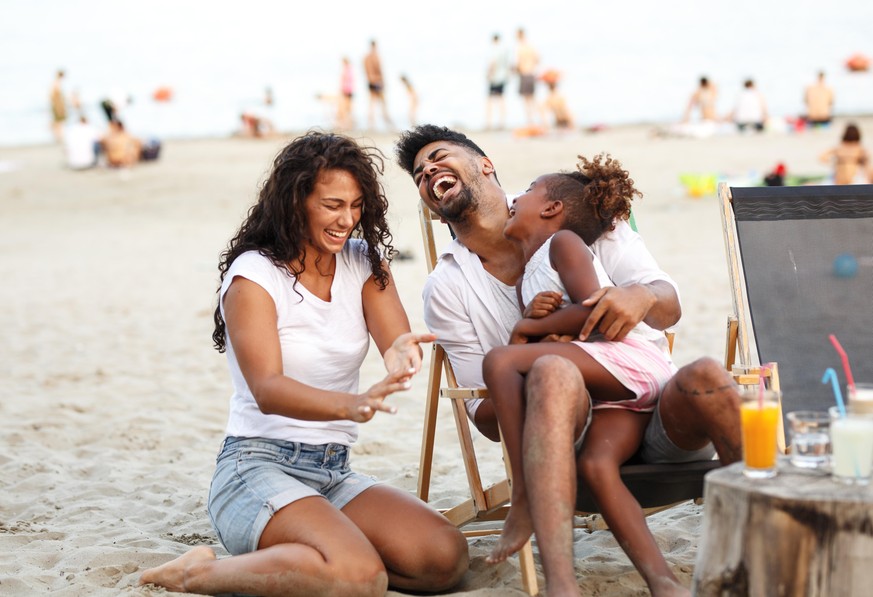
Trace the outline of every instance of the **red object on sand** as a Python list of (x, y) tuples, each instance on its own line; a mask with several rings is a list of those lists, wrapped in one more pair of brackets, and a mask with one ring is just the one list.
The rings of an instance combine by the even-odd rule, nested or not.
[(847, 59), (845, 64), (848, 70), (855, 72), (863, 72), (868, 70), (870, 66), (870, 59), (860, 53), (856, 53)]
[(154, 91), (153, 95), (153, 99), (158, 102), (167, 102), (172, 99), (173, 93), (172, 88), (168, 87), (159, 87)]

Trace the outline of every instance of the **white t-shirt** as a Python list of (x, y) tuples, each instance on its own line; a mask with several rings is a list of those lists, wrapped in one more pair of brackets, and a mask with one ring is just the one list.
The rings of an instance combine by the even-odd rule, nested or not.
[[(359, 370), (369, 348), (369, 334), (363, 314), (362, 287), (372, 274), (370, 264), (362, 249), (364, 241), (350, 239), (338, 255), (330, 302), (326, 302), (310, 293), (301, 283), (294, 286), (294, 278), (286, 269), (277, 267), (267, 258), (254, 251), (245, 252), (234, 260), (220, 289), (221, 312), (224, 317), (223, 298), (232, 280), (239, 276), (255, 282), (267, 291), (275, 303), (284, 374), (302, 383), (325, 390), (353, 393), (358, 392)], [(226, 354), (233, 385), (226, 436), (261, 437), (319, 445), (329, 443), (350, 445), (357, 439), (357, 423), (346, 420), (324, 421), (306, 421), (278, 415), (265, 415), (259, 408), (241, 372), (229, 337)]]
[[(483, 387), (482, 362), (486, 353), (494, 347), (507, 345), (512, 328), (521, 317), (520, 309), (512, 313), (512, 320), (507, 322), (508, 313), (495, 307), (489, 279), (494, 279), (483, 267), (478, 257), (455, 239), (442, 254), (434, 270), (428, 277), (423, 292), (425, 324), (447, 352), (459, 385), (465, 387)], [(666, 281), (678, 289), (674, 281), (662, 271), (646, 248), (640, 235), (634, 231), (627, 222), (622, 220), (616, 223), (615, 230), (605, 234), (591, 246), (609, 277), (617, 287), (636, 283), (645, 284), (658, 280)], [(468, 401), (468, 411), (475, 408), (475, 401)]]
[(97, 130), (88, 123), (77, 122), (67, 127), (64, 137), (64, 142), (68, 166), (73, 169), (79, 169), (90, 168), (96, 164), (95, 144), (99, 138)]

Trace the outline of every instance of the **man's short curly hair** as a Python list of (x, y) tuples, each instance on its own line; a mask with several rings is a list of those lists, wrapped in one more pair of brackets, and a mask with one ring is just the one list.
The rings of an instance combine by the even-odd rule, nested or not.
[(468, 148), (479, 156), (486, 156), (485, 152), (475, 143), (462, 133), (448, 128), (434, 125), (425, 124), (403, 132), (395, 145), (395, 152), (398, 163), (408, 174), (412, 175), (415, 157), (422, 148), (431, 143), (441, 141), (448, 142)]

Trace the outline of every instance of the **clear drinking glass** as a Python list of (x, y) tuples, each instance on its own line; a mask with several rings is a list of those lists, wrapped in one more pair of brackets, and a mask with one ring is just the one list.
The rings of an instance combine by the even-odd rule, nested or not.
[(828, 465), (830, 458), (830, 429), (831, 418), (829, 413), (821, 411), (794, 411), (786, 415), (788, 423), (791, 441), (791, 450), (790, 461), (792, 465), (802, 468), (818, 468)]

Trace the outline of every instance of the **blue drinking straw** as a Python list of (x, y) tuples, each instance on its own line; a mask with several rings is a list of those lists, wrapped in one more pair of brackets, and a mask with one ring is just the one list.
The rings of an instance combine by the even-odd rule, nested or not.
[[(826, 384), (830, 379), (838, 408), (841, 418), (845, 418), (847, 415), (845, 404), (842, 397), (836, 373), (833, 368), (827, 368), (822, 378), (822, 383)], [(852, 453), (852, 463), (856, 478), (860, 478), (860, 470), (858, 461), (854, 453)]]
[(833, 368), (827, 368), (822, 378), (822, 383), (825, 384), (830, 380), (841, 417), (846, 417), (847, 415), (845, 404), (842, 397), (836, 373)]

